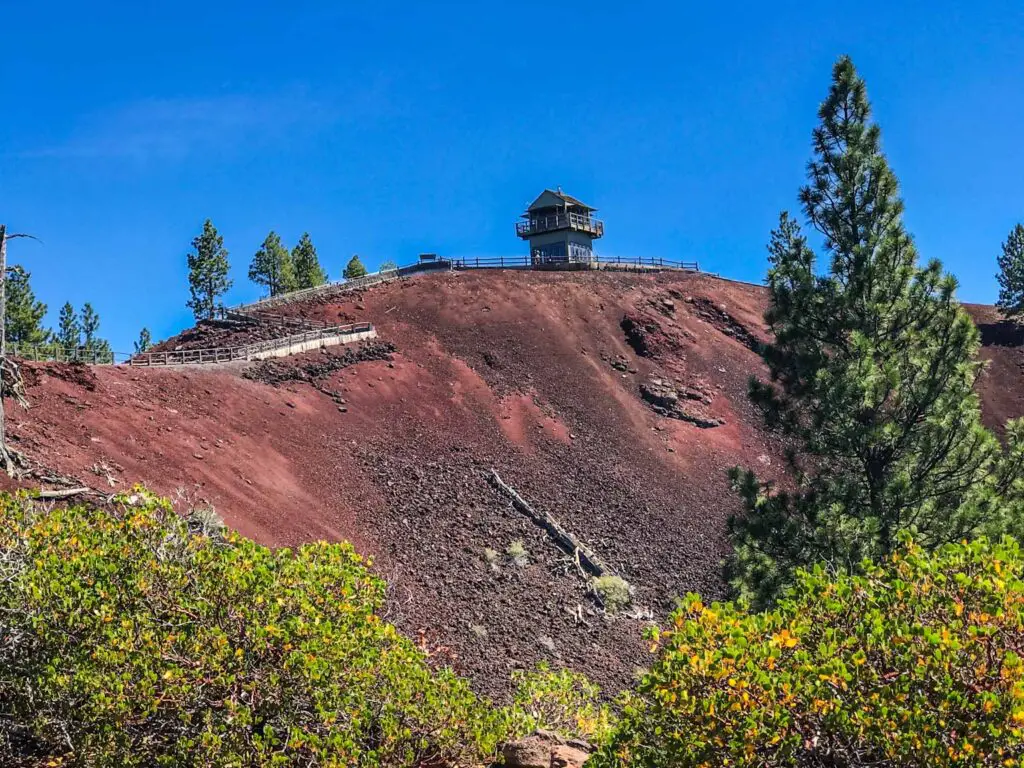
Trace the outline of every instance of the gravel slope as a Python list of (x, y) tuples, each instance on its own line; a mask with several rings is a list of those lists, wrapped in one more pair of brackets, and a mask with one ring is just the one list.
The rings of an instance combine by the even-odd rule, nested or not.
[[(755, 349), (763, 339), (763, 289), (704, 276), (568, 273), (471, 272), (427, 275), (349, 295), (287, 308), (288, 312), (328, 322), (371, 321), (394, 350), (389, 359), (329, 350), (275, 362), (274, 376), (255, 381), (241, 376), (244, 365), (167, 370), (28, 365), (30, 411), (10, 407), (12, 432), (21, 449), (49, 467), (108, 490), (144, 481), (159, 492), (210, 501), (233, 528), (271, 545), (294, 545), (316, 538), (351, 539), (391, 582), (390, 616), (442, 660), (471, 675), (480, 689), (501, 695), (510, 670), (544, 659), (577, 667), (612, 689), (627, 685), (636, 669), (647, 663), (642, 619), (601, 615), (575, 567), (539, 528), (515, 510), (486, 480), (493, 467), (533, 505), (552, 514), (635, 587), (635, 604), (661, 617), (687, 590), (720, 597), (725, 522), (737, 507), (724, 473), (738, 463), (772, 476), (780, 467), (781, 446), (763, 431), (745, 396), (748, 377), (764, 373)], [(990, 424), (1024, 412), (1017, 380), (1024, 362), (1019, 341), (987, 331), (985, 355), (994, 361), (981, 390)], [(639, 392), (654, 377), (680, 392), (686, 409), (698, 409), (701, 423), (724, 422), (710, 429), (656, 413)], [(513, 541), (522, 541), (529, 562), (517, 566), (504, 554)], [(989, 323), (988, 308), (971, 307), (979, 322)], [(188, 336), (190, 345), (203, 342), (200, 328)], [(280, 366), (303, 369), (291, 377)]]

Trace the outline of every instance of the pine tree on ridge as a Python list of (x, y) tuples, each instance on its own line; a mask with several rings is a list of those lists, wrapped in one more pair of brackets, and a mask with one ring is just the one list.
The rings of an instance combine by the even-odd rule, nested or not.
[(296, 289), (296, 282), (291, 255), (275, 231), (270, 231), (251, 261), (248, 274), (250, 280), (269, 289), (269, 296), (276, 296)]
[(323, 284), (327, 282), (328, 277), (319, 260), (316, 249), (311, 240), (308, 232), (302, 235), (293, 250), (291, 255), (296, 287), (300, 289), (312, 288)]
[(197, 320), (212, 319), (223, 306), (221, 298), (231, 287), (232, 282), (228, 277), (229, 268), (228, 251), (224, 248), (223, 241), (210, 219), (206, 219), (203, 226), (203, 232), (192, 240), (192, 250), (187, 255), (189, 277), (190, 298), (186, 306), (192, 310)]
[(998, 258), (999, 271), (997, 278), (1000, 286), (999, 297), (996, 306), (1006, 319), (1013, 319), (1024, 314), (1024, 225), (1018, 223), (1011, 231), (1006, 240), (1002, 245), (1002, 252)]
[[(751, 381), (751, 396), (770, 427), (783, 431), (797, 447), (790, 458), (793, 483), (781, 490), (738, 468), (730, 474), (745, 507), (729, 524), (735, 552), (727, 570), (737, 593), (762, 605), (770, 602), (791, 582), (795, 569), (823, 562), (836, 569), (855, 570), (864, 558), (876, 559), (893, 551), (898, 530), (911, 529), (917, 542), (928, 549), (978, 533), (999, 533), (1006, 529), (996, 503), (1000, 491), (1017, 483), (993, 435), (982, 426), (974, 384), (981, 371), (978, 331), (955, 297), (956, 283), (935, 260), (919, 267), (914, 243), (904, 227), (896, 178), (880, 148), (880, 130), (872, 120), (864, 85), (847, 56), (837, 61), (828, 98), (822, 103), (813, 137), (814, 154), (800, 198), (806, 219), (822, 236), (830, 261), (827, 273), (819, 276), (815, 256), (796, 221), (783, 213), (770, 241), (769, 308), (765, 318), (776, 338), (762, 351), (772, 382)], [(1010, 425), (1010, 455), (1015, 455), (1020, 426)]]
[(77, 314), (71, 302), (66, 302), (61, 309), (59, 317), (56, 341), (60, 347), (66, 350), (73, 350), (78, 348), (81, 344), (82, 327)]

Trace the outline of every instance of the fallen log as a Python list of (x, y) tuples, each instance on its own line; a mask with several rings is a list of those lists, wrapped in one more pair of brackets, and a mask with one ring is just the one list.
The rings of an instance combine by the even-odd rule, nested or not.
[(45, 490), (40, 488), (35, 498), (49, 500), (62, 499), (78, 495), (97, 495), (102, 496), (104, 495), (88, 487), (75, 487), (77, 488)]
[(490, 481), (501, 491), (510, 498), (513, 506), (547, 531), (550, 537), (568, 554), (576, 558), (585, 570), (595, 577), (613, 573), (592, 550), (567, 531), (548, 513), (535, 510), (510, 486), (503, 481), (496, 470), (491, 468)]

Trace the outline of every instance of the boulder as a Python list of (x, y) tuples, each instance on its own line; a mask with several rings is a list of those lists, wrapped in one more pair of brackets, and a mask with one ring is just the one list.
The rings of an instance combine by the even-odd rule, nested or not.
[(705, 392), (683, 386), (678, 387), (669, 380), (656, 377), (651, 377), (640, 385), (640, 395), (650, 406), (654, 412), (662, 416), (687, 422), (704, 429), (717, 427), (724, 424), (724, 420), (702, 413), (695, 413), (683, 407), (680, 400), (698, 401), (705, 405), (710, 405), (711, 397)]
[(552, 748), (551, 755), (550, 768), (581, 768), (590, 756), (589, 753), (573, 746), (565, 745), (560, 745)]
[(539, 736), (534, 735), (504, 745), (502, 749), (503, 765), (507, 768), (550, 768), (552, 755), (552, 744)]
[(591, 748), (584, 740), (565, 740), (552, 731), (539, 730), (525, 738), (505, 744), (502, 749), (503, 768), (581, 768), (589, 757)]

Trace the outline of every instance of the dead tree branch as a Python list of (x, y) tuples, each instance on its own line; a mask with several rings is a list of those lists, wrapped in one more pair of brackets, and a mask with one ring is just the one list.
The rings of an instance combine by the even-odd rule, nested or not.
[(543, 528), (559, 547), (572, 557), (588, 572), (595, 577), (613, 573), (588, 546), (581, 542), (564, 528), (548, 513), (535, 510), (511, 487), (502, 480), (496, 470), (491, 468), (490, 481), (501, 491), (510, 498), (513, 506)]
[(75, 487), (77, 488), (48, 490), (40, 489), (37, 494), (37, 498), (47, 500), (62, 499), (78, 495), (102, 495), (90, 488), (86, 487)]

